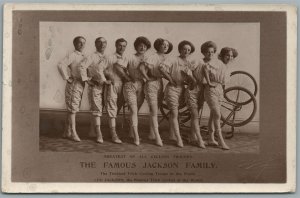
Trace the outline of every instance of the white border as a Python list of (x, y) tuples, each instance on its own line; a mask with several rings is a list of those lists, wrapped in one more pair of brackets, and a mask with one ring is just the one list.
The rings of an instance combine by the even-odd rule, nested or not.
[(13, 186), (11, 182), (11, 131), (12, 121), (11, 116), (12, 116), (11, 112), (12, 108), (12, 88), (11, 84), (12, 80), (12, 25), (12, 6), (6, 5), (4, 9), (3, 26), (3, 70), (2, 91), (3, 89), (2, 106), (2, 164), (2, 191), (6, 191), (6, 189), (11, 189), (10, 185)]
[(295, 7), (290, 7), (287, 11), (287, 66), (286, 64), (287, 70), (287, 75), (286, 77), (287, 81), (286, 106), (287, 104), (286, 121), (286, 129), (287, 137), (286, 141), (287, 149), (287, 186), (290, 186), (293, 193), (296, 189), (296, 130), (296, 115), (297, 93), (296, 89), (297, 85), (297, 11)]
[[(82, 192), (89, 193), (103, 192), (101, 193), (157, 193), (161, 192), (170, 193), (209, 193), (224, 192), (228, 193), (245, 192), (259, 192), (263, 193), (272, 192), (295, 192), (296, 188), (296, 82), (297, 34), (297, 11), (296, 7), (288, 5), (255, 5), (251, 4), (237, 5), (201, 5), (197, 4), (181, 5), (137, 5), (77, 4), (5, 4), (4, 9), (3, 53), (3, 102), (2, 106), (3, 110), (2, 124), (3, 122), (2, 143), (2, 191), (14, 193), (20, 192), (29, 193), (37, 192), (60, 193)], [(12, 93), (11, 81), (12, 77), (12, 11), (16, 10), (114, 10), (112, 11), (121, 10), (149, 10), (164, 10), (205, 11), (280, 11), (287, 12), (287, 104), (287, 179), (287, 183), (283, 184), (210, 184), (204, 183), (198, 184), (159, 183), (159, 185), (154, 183), (125, 183), (118, 183), (118, 189), (115, 188), (116, 183), (18, 183), (11, 182), (11, 115), (12, 105), (11, 101)]]

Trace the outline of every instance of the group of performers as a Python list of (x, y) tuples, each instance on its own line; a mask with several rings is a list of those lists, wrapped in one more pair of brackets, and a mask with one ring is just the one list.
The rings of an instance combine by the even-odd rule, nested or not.
[[(149, 138), (154, 139), (157, 146), (164, 146), (158, 128), (158, 109), (164, 99), (170, 111), (169, 123), (170, 129), (169, 138), (175, 140), (178, 147), (184, 147), (180, 132), (178, 118), (178, 109), (182, 95), (191, 113), (191, 133), (195, 134), (199, 148), (206, 148), (207, 145), (218, 146), (222, 149), (230, 149), (223, 139), (220, 123), (221, 114), (220, 109), (223, 96), (223, 88), (229, 77), (228, 65), (238, 54), (235, 49), (228, 47), (222, 48), (217, 56), (217, 45), (212, 41), (207, 41), (201, 45), (201, 52), (204, 58), (200, 54), (198, 59), (190, 57), (195, 51), (195, 46), (190, 41), (184, 40), (179, 43), (178, 48), (179, 55), (172, 58), (169, 54), (173, 49), (172, 43), (166, 39), (159, 38), (153, 43), (156, 53), (148, 53), (152, 43), (146, 37), (140, 36), (133, 43), (136, 53), (131, 56), (124, 55), (128, 43), (123, 37), (115, 41), (116, 52), (110, 55), (104, 54), (108, 43), (104, 37), (98, 37), (95, 41), (95, 52), (87, 56), (83, 53), (86, 41), (85, 37), (79, 36), (74, 38), (73, 42), (75, 50), (68, 54), (64, 59), (59, 62), (58, 67), (63, 79), (67, 81), (65, 91), (65, 100), (68, 114), (67, 119), (67, 126), (63, 136), (77, 142), (81, 140), (76, 131), (76, 114), (79, 110), (85, 85), (88, 84), (88, 96), (98, 143), (104, 143), (100, 126), (103, 106), (107, 109), (111, 138), (114, 143), (122, 144), (116, 129), (116, 119), (118, 111), (125, 101), (129, 107), (130, 117), (130, 135), (135, 145), (140, 145), (140, 139), (138, 129), (138, 112), (143, 103), (145, 97), (149, 107), (149, 121), (150, 129)], [(198, 120), (199, 104), (203, 96), (210, 109), (210, 114), (208, 126), (209, 138), (205, 143), (202, 137)], [(163, 89), (163, 78), (167, 80), (169, 84)], [(215, 141), (215, 133), (217, 138)]]

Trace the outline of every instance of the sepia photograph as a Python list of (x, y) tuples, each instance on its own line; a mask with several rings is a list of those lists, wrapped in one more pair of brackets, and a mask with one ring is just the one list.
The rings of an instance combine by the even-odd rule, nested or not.
[[(134, 151), (157, 152), (216, 152), (259, 153), (259, 90), (259, 45), (260, 31), (258, 23), (169, 23), (115, 22), (111, 23), (101, 22), (40, 22), (40, 151), (58, 151), (101, 152), (126, 152)], [(214, 94), (204, 92), (206, 86), (203, 67), (210, 63), (218, 65), (213, 67), (224, 67), (224, 71), (210, 71), (209, 75), (215, 75), (216, 80), (211, 82)], [(194, 64), (189, 68), (190, 77), (195, 82), (194, 88), (190, 88), (180, 71), (185, 69), (184, 64)], [(117, 73), (118, 58), (126, 63), (122, 63), (128, 79)], [(79, 78), (82, 83), (79, 88), (75, 85), (68, 87), (68, 78)], [(160, 71), (161, 66), (163, 70), (172, 70), (166, 74)], [(107, 59), (97, 66), (102, 57)], [(64, 124), (67, 113), (68, 125)], [(99, 85), (94, 86), (93, 81), (98, 81)], [(164, 69), (164, 64), (171, 69)], [(65, 140), (61, 137), (70, 135)], [(189, 52), (185, 54), (185, 46)], [(178, 64), (178, 68), (171, 68)], [(92, 68), (98, 72), (91, 72)], [(71, 117), (74, 116), (74, 124)]]
[(4, 29), (4, 76), (3, 119), (9, 119), (3, 131), (3, 145), (2, 192), (60, 192), (147, 193), (152, 192), (175, 193), (254, 192), (295, 192), (295, 155), (296, 151), (295, 134), (295, 89), (287, 89), (288, 85), (295, 85), (296, 57), (296, 10), (293, 6), (273, 5), (268, 6), (250, 5), (173, 6), (160, 5), (93, 5), (67, 4), (50, 6), (35, 4), (7, 4), (5, 8)]

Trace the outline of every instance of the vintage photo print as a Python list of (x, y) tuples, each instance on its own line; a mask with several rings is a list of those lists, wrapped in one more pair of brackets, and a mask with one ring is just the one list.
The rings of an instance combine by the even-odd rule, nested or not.
[(208, 6), (176, 5), (93, 5), (67, 4), (63, 5), (9, 4), (4, 6), (3, 123), (3, 138), (2, 191), (7, 192), (59, 192), (148, 193), (152, 192), (175, 193), (252, 192), (295, 192), (295, 162), (296, 144), (295, 140), (296, 56), (296, 8), (285, 5), (212, 5)]

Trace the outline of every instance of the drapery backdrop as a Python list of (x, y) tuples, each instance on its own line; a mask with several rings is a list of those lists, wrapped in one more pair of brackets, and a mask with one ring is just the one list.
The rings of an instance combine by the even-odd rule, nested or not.
[[(64, 96), (65, 82), (60, 75), (57, 68), (57, 63), (70, 51), (74, 50), (73, 43), (73, 38), (80, 35), (86, 37), (86, 44), (84, 52), (89, 54), (95, 51), (94, 41), (98, 37), (105, 37), (108, 43), (106, 51), (106, 54), (112, 54), (115, 50), (115, 40), (119, 38), (125, 38), (128, 42), (125, 54), (129, 55), (135, 53), (133, 43), (136, 37), (141, 36), (147, 37), (153, 43), (158, 38), (164, 38), (173, 43), (174, 48), (169, 56), (178, 56), (178, 43), (183, 40), (189, 40), (194, 44), (196, 49), (193, 55), (199, 59), (203, 57), (200, 50), (201, 44), (209, 40), (213, 41), (218, 45), (217, 55), (221, 48), (226, 46), (238, 49), (239, 55), (230, 67), (231, 71), (240, 70), (245, 71), (253, 75), (257, 82), (259, 88), (260, 48), (260, 23), (254, 23), (189, 23), (137, 22), (40, 22), (40, 108), (51, 109), (55, 110), (60, 109), (65, 109)], [(86, 88), (81, 105), (81, 110), (89, 110)], [(258, 107), (257, 112), (253, 120), (258, 122), (259, 118), (259, 91), (256, 97)], [(145, 100), (140, 112), (142, 114), (148, 114), (148, 108)], [(208, 116), (207, 107), (203, 115)], [(150, 50), (154, 52), (153, 46)]]

